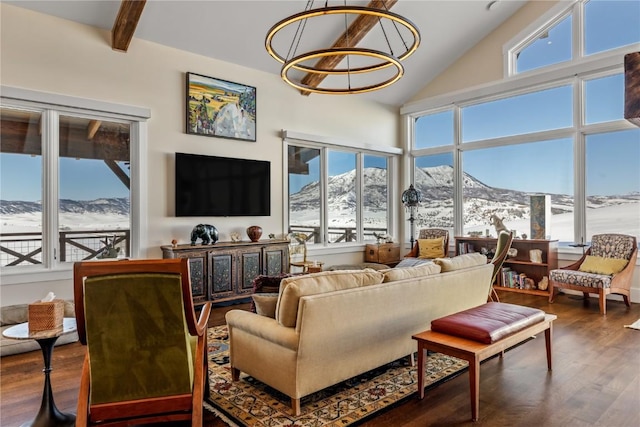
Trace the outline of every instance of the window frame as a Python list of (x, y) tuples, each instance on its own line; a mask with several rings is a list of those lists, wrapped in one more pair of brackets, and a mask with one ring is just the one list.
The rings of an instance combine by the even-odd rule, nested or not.
[(142, 225), (147, 215), (147, 189), (142, 185), (147, 174), (146, 152), (148, 133), (147, 120), (151, 117), (150, 110), (145, 108), (56, 94), (41, 92), (6, 86), (0, 86), (0, 103), (5, 107), (41, 112), (42, 128), (42, 154), (43, 168), (42, 172), (43, 220), (42, 227), (43, 263), (36, 265), (17, 266), (2, 269), (0, 286), (36, 282), (71, 279), (73, 263), (59, 263), (58, 215), (59, 207), (58, 194), (59, 184), (58, 179), (59, 115), (68, 115), (92, 119), (100, 119), (128, 123), (130, 127), (130, 163), (131, 167), (130, 208), (130, 257), (138, 258), (147, 239), (147, 230)]
[[(320, 150), (320, 243), (308, 246), (309, 251), (317, 252), (316, 254), (359, 251), (366, 243), (363, 238), (363, 207), (361, 202), (364, 188), (363, 170), (364, 166), (364, 155), (371, 155), (387, 158), (387, 222), (388, 235), (397, 236), (396, 206), (393, 201), (399, 198), (397, 190), (398, 186), (397, 171), (400, 158), (404, 152), (401, 148), (341, 140), (336, 138), (306, 134), (287, 130), (282, 130), (283, 152), (283, 230), (289, 230), (289, 200), (288, 159), (288, 149), (289, 145), (311, 148)], [(342, 243), (329, 243), (327, 210), (328, 202), (327, 188), (329, 179), (327, 156), (329, 150), (356, 153), (356, 224), (358, 240), (354, 242)]]

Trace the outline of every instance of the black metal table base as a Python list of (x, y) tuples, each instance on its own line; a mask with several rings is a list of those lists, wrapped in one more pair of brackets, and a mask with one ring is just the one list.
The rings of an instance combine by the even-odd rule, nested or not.
[(43, 354), (44, 363), (44, 367), (43, 371), (45, 376), (44, 386), (41, 405), (40, 409), (36, 417), (33, 421), (23, 424), (23, 427), (27, 426), (32, 427), (68, 427), (75, 426), (75, 414), (62, 413), (56, 406), (53, 397), (50, 379), (51, 365), (51, 357), (54, 345), (58, 337), (48, 338), (36, 339), (40, 346)]

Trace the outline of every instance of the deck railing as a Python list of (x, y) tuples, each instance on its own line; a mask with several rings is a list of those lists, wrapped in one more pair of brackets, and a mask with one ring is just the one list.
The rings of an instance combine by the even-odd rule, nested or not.
[[(118, 255), (129, 256), (130, 240), (130, 230), (116, 229), (118, 230), (91, 230), (71, 231), (67, 230), (59, 232), (59, 247), (60, 252), (58, 257), (60, 262), (72, 262), (102, 257), (109, 245), (120, 249)], [(0, 266), (4, 267), (21, 265), (42, 264), (42, 232), (24, 232), (22, 233), (0, 233)]]
[[(357, 241), (357, 229), (354, 227), (328, 227), (328, 239), (330, 243), (349, 242), (353, 242)], [(290, 225), (289, 232), (295, 232), (304, 233), (308, 236), (307, 241), (309, 243), (320, 243), (321, 241), (320, 227), (295, 225)], [(377, 240), (373, 235), (373, 233), (382, 234), (387, 233), (387, 228), (364, 227), (363, 232), (365, 241)]]

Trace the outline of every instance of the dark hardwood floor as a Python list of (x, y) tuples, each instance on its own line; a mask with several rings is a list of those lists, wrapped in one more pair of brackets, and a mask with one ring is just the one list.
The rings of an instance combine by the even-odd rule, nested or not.
[[(369, 427), (479, 425), (496, 426), (640, 426), (640, 331), (622, 327), (640, 319), (640, 304), (633, 304), (629, 310), (622, 302), (608, 301), (607, 316), (600, 316), (596, 298), (585, 303), (579, 296), (561, 294), (552, 305), (543, 297), (500, 292), (501, 301), (536, 307), (557, 315), (553, 339), (553, 372), (547, 372), (543, 335), (506, 353), (504, 359), (495, 358), (485, 362), (481, 369), (480, 420), (471, 424), (470, 413), (468, 375), (464, 374), (428, 392), (423, 401), (413, 398), (362, 425)], [(32, 419), (39, 408), (43, 383), (41, 352), (32, 352), (0, 359), (0, 426), (17, 426)], [(54, 349), (51, 378), (56, 402), (59, 409), (66, 412), (75, 412), (79, 378), (84, 349), (78, 342)], [(214, 309), (210, 325), (224, 324), (224, 313), (232, 308), (247, 308), (249, 304)], [(222, 421), (210, 414), (205, 422), (207, 426), (226, 426)]]

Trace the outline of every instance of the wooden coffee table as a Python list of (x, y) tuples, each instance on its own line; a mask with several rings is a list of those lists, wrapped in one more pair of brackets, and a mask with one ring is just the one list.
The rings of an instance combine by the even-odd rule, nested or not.
[(418, 343), (418, 388), (420, 400), (424, 398), (425, 350), (430, 350), (468, 361), (469, 365), (469, 377), (472, 420), (477, 421), (479, 413), (480, 362), (525, 341), (535, 335), (544, 331), (545, 336), (547, 363), (548, 370), (552, 371), (552, 354), (551, 350), (552, 324), (557, 317), (556, 315), (546, 314), (544, 320), (491, 344), (485, 344), (480, 342), (432, 331), (426, 331), (412, 336)]

